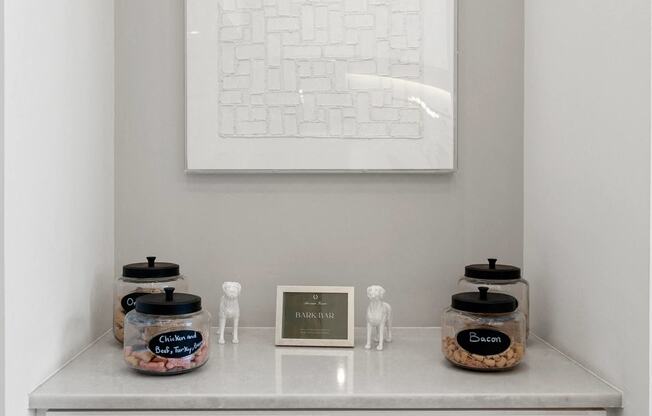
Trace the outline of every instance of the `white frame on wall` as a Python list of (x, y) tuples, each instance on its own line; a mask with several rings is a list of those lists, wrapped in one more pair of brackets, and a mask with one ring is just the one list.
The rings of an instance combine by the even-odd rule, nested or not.
[[(398, 138), (376, 139), (357, 138), (341, 139), (295, 137), (267, 139), (255, 138), (226, 139), (219, 136), (219, 94), (217, 17), (218, 13), (218, 0), (185, 0), (186, 41), (186, 172), (193, 173), (439, 173), (453, 172), (457, 167), (457, 138), (458, 4), (457, 0), (435, 0), (450, 3), (452, 14), (447, 49), (451, 55), (446, 57), (452, 64), (452, 93), (430, 86), (427, 75), (423, 85), (407, 81), (402, 88), (426, 88), (436, 101), (441, 100), (441, 93), (448, 94), (452, 113), (449, 122), (450, 134), (439, 141), (432, 132), (443, 128), (427, 117), (429, 103), (425, 102), (424, 135), (421, 139)], [(422, 34), (425, 44), (423, 49), (428, 50), (428, 37)], [(434, 0), (421, 0), (430, 7)], [(430, 68), (429, 60), (423, 64)]]

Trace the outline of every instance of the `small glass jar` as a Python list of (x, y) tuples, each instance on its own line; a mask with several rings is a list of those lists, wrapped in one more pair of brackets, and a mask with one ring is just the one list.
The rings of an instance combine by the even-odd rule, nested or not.
[(498, 259), (489, 258), (487, 264), (476, 264), (465, 266), (465, 275), (458, 282), (458, 288), (460, 292), (475, 291), (481, 286), (488, 287), (491, 292), (508, 294), (516, 298), (518, 302), (518, 310), (524, 314), (526, 319), (526, 337), (529, 337), (529, 283), (521, 277), (521, 269), (517, 267), (509, 265), (496, 264)]
[(128, 366), (140, 372), (159, 375), (170, 375), (188, 372), (198, 368), (205, 364), (209, 358), (210, 314), (202, 309), (200, 296), (175, 292), (173, 287), (167, 287), (164, 294), (155, 294), (145, 295), (137, 299), (135, 309), (126, 314), (124, 333), (124, 358)]
[(445, 310), (442, 319), (442, 351), (445, 357), (453, 364), (463, 368), (482, 371), (498, 371), (511, 369), (518, 365), (525, 356), (526, 336), (525, 316), (517, 310), (517, 300), (512, 296), (500, 293), (489, 293), (489, 287), (480, 287), (478, 291), (461, 293), (452, 296), (451, 307)]
[(124, 266), (122, 276), (115, 281), (114, 288), (113, 313), (113, 329), (114, 337), (121, 343), (124, 339), (124, 319), (126, 314), (134, 309), (137, 297), (153, 293), (162, 293), (165, 287), (172, 287), (181, 292), (188, 292), (187, 282), (181, 273), (178, 264), (155, 261), (156, 257), (147, 257), (147, 262), (128, 264)]

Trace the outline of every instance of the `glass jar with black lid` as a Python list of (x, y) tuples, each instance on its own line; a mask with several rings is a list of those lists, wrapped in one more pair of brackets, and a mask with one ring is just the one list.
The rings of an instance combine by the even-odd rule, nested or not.
[(137, 298), (135, 309), (126, 314), (124, 333), (124, 358), (129, 367), (144, 373), (160, 375), (170, 375), (184, 373), (198, 368), (205, 364), (209, 357), (210, 325), (210, 314), (202, 309), (201, 298), (195, 295), (182, 293), (174, 293), (174, 287), (166, 287), (164, 294), (150, 294)]
[(180, 268), (178, 264), (166, 262), (156, 262), (156, 257), (149, 256), (146, 262), (134, 263), (123, 266), (122, 276), (117, 278), (114, 285), (113, 314), (113, 334), (118, 341), (123, 342), (124, 336), (124, 319), (126, 314), (134, 309), (136, 300), (141, 296), (153, 293), (162, 293), (165, 287), (173, 287), (180, 292), (188, 292), (188, 285), (186, 279), (180, 272)]
[(442, 351), (445, 357), (456, 366), (474, 370), (487, 371), (497, 371), (510, 369), (518, 365), (524, 357), (526, 341), (526, 327), (524, 314), (518, 310), (518, 301), (513, 296), (502, 293), (490, 293), (488, 287), (479, 287), (477, 291), (460, 293), (452, 295), (451, 306), (443, 312), (441, 329), (442, 337)]
[(458, 282), (458, 289), (460, 292), (477, 291), (479, 287), (488, 287), (491, 292), (508, 294), (516, 298), (518, 302), (518, 310), (524, 314), (526, 319), (526, 337), (529, 336), (529, 283), (522, 277), (520, 268), (511, 265), (497, 264), (497, 259), (491, 257), (486, 264), (473, 264), (465, 267), (465, 274)]

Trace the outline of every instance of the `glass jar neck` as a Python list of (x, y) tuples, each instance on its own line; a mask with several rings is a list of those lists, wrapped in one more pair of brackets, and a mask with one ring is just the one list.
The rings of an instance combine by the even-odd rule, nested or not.
[(148, 314), (141, 312), (137, 312), (141, 315), (149, 319), (160, 320), (181, 320), (190, 319), (198, 316), (203, 314), (203, 309), (195, 312), (187, 314), (173, 315), (162, 315)]
[(525, 281), (521, 278), (517, 279), (492, 279), (476, 278), (464, 276), (461, 278), (472, 283), (487, 284), (492, 284), (496, 285), (505, 284), (512, 284)]
[(514, 315), (516, 311), (508, 312), (495, 313), (475, 312), (464, 311), (451, 307), (452, 310), (459, 313), (472, 317), (483, 318), (498, 318), (507, 317), (511, 315)]
[(130, 277), (121, 276), (120, 279), (125, 282), (132, 283), (162, 283), (174, 281), (181, 279), (183, 275), (176, 275), (168, 277), (144, 278), (140, 278)]

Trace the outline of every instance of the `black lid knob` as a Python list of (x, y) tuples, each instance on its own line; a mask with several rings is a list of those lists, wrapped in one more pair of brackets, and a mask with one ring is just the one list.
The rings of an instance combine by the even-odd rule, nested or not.
[(154, 256), (150, 256), (146, 257), (148, 263), (148, 267), (155, 267), (155, 261), (156, 257)]
[(487, 293), (488, 295), (489, 288), (487, 287), (479, 287), (478, 289), (480, 293), (480, 300), (487, 300), (488, 296)]
[(488, 259), (489, 265), (489, 269), (493, 270), (497, 268), (496, 267), (497, 259), (495, 258), (490, 258)]
[(166, 287), (164, 288), (165, 296), (165, 300), (168, 301), (173, 301), (173, 293), (175, 289), (174, 287)]

